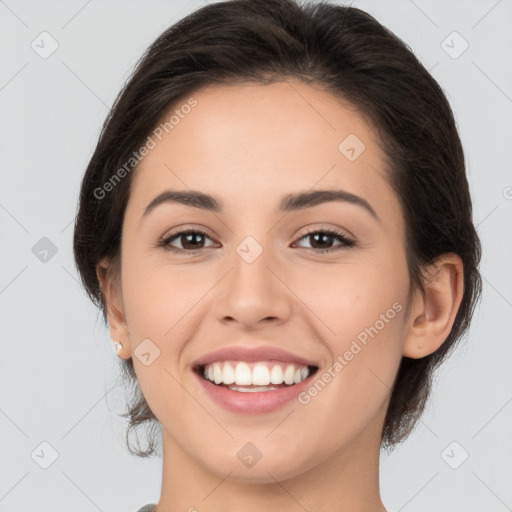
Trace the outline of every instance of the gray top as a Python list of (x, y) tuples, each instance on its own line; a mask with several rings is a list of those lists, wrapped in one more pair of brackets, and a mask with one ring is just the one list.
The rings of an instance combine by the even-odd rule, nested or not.
[(157, 504), (147, 504), (138, 510), (137, 512), (153, 512), (153, 507)]
[[(147, 504), (138, 510), (137, 512), (153, 512), (153, 507), (157, 504)], [(394, 512), (392, 511), (387, 511), (390, 512)]]
[[(157, 504), (147, 504), (138, 510), (137, 512), (153, 512), (153, 507)], [(390, 512), (394, 512), (392, 511), (387, 511)]]

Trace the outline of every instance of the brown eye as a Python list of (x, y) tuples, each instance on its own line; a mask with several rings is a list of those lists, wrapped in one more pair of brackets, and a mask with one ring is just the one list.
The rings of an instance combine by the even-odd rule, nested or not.
[[(299, 240), (308, 239), (312, 245), (311, 249), (317, 252), (330, 252), (355, 245), (353, 241), (348, 239), (343, 233), (327, 229), (323, 229), (321, 230), (311, 231), (302, 236)], [(333, 241), (337, 240), (341, 243), (336, 246), (333, 246)]]
[[(177, 232), (162, 240), (159, 244), (161, 246), (168, 250), (179, 252), (192, 252), (201, 250), (205, 248), (204, 244), (206, 238), (209, 238), (206, 232), (197, 229), (191, 230), (190, 229)], [(181, 247), (175, 247), (170, 244), (177, 240), (181, 245)]]

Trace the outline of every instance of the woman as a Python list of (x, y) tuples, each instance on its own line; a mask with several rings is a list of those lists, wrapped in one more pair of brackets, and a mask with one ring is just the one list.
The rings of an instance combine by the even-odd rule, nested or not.
[[(161, 498), (140, 511), (295, 510), (386, 511), (379, 494), (379, 453), (404, 441), (417, 423), (429, 396), (432, 373), (454, 348), (467, 329), (480, 291), (480, 246), (473, 222), (463, 151), (450, 107), (439, 85), (399, 39), (362, 10), (323, 3), (302, 6), (292, 0), (231, 0), (202, 7), (164, 32), (148, 49), (114, 104), (83, 179), (74, 237), (75, 258), (84, 286), (103, 313), (128, 379), (135, 381), (137, 391), (128, 414), (131, 429), (147, 423), (161, 428), (163, 455)], [(141, 457), (155, 454), (153, 437), (147, 450), (130, 450)]]

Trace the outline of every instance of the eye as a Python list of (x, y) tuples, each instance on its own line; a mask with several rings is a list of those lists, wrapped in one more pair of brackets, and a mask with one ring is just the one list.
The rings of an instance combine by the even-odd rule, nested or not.
[[(203, 250), (204, 238), (209, 238), (206, 232), (199, 229), (187, 229), (176, 232), (162, 240), (157, 244), (167, 250), (179, 253), (189, 252), (189, 253), (193, 253)], [(171, 243), (176, 240), (179, 240), (182, 246), (181, 248), (172, 246)]]
[[(331, 252), (342, 249), (346, 247), (351, 247), (355, 245), (354, 241), (349, 239), (341, 232), (336, 230), (325, 228), (320, 228), (322, 229), (310, 230), (298, 240), (309, 239), (313, 246), (312, 248), (314, 252), (324, 253)], [(339, 240), (340, 244), (339, 244), (333, 248), (333, 239)]]

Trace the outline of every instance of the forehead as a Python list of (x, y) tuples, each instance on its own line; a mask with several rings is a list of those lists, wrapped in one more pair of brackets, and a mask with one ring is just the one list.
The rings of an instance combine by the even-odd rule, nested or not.
[(386, 181), (382, 157), (374, 129), (357, 111), (352, 105), (318, 87), (296, 81), (289, 80), (268, 85), (254, 84), (208, 86), (180, 99), (162, 119), (161, 135), (153, 138), (155, 145), (143, 159), (135, 173), (130, 200), (139, 210), (156, 195), (169, 188), (182, 190), (193, 188), (225, 198), (225, 203), (241, 208), (266, 204), (291, 191), (318, 188), (341, 187), (349, 192), (365, 196), (367, 200), (379, 203), (394, 201), (393, 194)]

